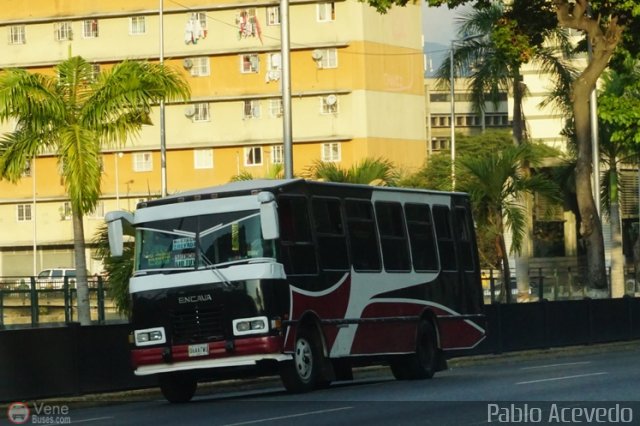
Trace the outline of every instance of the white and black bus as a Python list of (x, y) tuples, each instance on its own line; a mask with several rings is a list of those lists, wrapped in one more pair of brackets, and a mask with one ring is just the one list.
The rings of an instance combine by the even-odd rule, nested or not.
[(159, 374), (161, 388), (168, 401), (179, 402), (191, 400), (199, 380), (218, 368), (274, 363), (287, 390), (301, 392), (351, 377), (351, 365), (366, 363), (388, 363), (397, 379), (424, 379), (447, 367), (443, 351), (475, 347), (484, 337), (480, 272), (469, 198), (464, 194), (287, 179), (243, 181), (180, 194), (138, 204), (135, 213), (119, 211), (106, 214), (112, 255), (120, 255), (127, 227), (135, 237), (135, 267), (130, 282), (133, 335), (132, 360), (137, 375)]

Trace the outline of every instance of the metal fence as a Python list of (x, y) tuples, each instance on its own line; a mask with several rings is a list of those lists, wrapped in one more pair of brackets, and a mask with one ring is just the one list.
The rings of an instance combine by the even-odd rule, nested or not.
[[(502, 280), (500, 271), (495, 269), (482, 270), (481, 277), (485, 304), (491, 304), (503, 301), (507, 303), (526, 302), (575, 300), (583, 299), (589, 296), (589, 290), (584, 280), (585, 272), (579, 268), (574, 267), (556, 268), (545, 268), (540, 267), (530, 269), (528, 278), (529, 286), (528, 294), (523, 295), (518, 292), (515, 274), (511, 276), (509, 282), (509, 291), (502, 298), (500, 293)], [(626, 268), (624, 274), (625, 294), (629, 296), (640, 296), (640, 284), (636, 278), (636, 271), (632, 268)], [(607, 290), (610, 297), (611, 291), (610, 282), (610, 268), (607, 268)]]
[[(0, 277), (0, 328), (6, 328), (58, 323), (71, 323), (77, 320), (77, 293), (75, 277), (67, 277), (56, 279), (49, 278), (43, 279), (31, 276), (24, 277)], [(124, 319), (119, 315), (113, 302), (107, 295), (108, 283), (99, 275), (88, 279), (90, 309), (92, 321), (101, 324), (113, 319)]]

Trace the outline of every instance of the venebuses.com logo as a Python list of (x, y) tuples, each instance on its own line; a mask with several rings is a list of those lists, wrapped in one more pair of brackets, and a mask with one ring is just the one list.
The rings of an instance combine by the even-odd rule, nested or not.
[(8, 420), (14, 424), (25, 424), (29, 420), (30, 414), (30, 409), (26, 403), (18, 402), (14, 402), (8, 406), (7, 413)]
[(12, 402), (7, 409), (7, 417), (10, 422), (14, 424), (21, 425), (26, 423), (47, 425), (58, 424), (67, 424), (71, 423), (70, 411), (67, 405), (50, 404), (38, 402), (34, 402), (31, 407), (25, 402)]

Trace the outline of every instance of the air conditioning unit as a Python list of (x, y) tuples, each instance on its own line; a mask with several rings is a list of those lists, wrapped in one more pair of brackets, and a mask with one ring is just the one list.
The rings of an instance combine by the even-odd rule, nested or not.
[(196, 109), (194, 105), (189, 105), (185, 108), (184, 115), (189, 118), (194, 116), (196, 111)]
[(323, 51), (319, 49), (316, 49), (312, 51), (312, 57), (315, 62), (320, 61), (323, 57)]
[(193, 63), (192, 59), (188, 58), (185, 58), (183, 61), (183, 67), (186, 69), (190, 69), (193, 67)]
[(337, 96), (333, 94), (326, 96), (325, 99), (326, 104), (330, 106), (336, 105), (337, 101)]

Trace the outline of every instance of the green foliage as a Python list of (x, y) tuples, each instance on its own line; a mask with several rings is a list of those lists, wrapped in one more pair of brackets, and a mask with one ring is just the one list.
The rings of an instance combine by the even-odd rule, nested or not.
[(479, 227), (487, 231), (489, 239), (502, 238), (505, 229), (512, 229), (512, 248), (513, 252), (519, 252), (526, 227), (526, 213), (523, 206), (522, 197), (526, 194), (537, 194), (555, 201), (560, 201), (559, 188), (548, 178), (541, 173), (528, 174), (523, 171), (521, 165), (526, 162), (533, 166), (538, 165), (544, 157), (535, 145), (524, 144), (520, 146), (510, 146), (501, 151), (495, 151), (483, 156), (467, 156), (461, 160), (461, 165), (465, 172), (464, 177), (460, 182), (460, 190), (466, 191), (470, 194), (474, 209), (474, 217)]
[(329, 162), (316, 161), (304, 171), (303, 176), (310, 179), (322, 180), (330, 182), (338, 182), (385, 186), (394, 186), (399, 177), (392, 162), (381, 158), (366, 158), (360, 162), (353, 165), (348, 169), (342, 168), (335, 163)]
[[(282, 179), (284, 176), (284, 168), (283, 164), (277, 163), (279, 164), (273, 164), (268, 168), (267, 172), (263, 178), (266, 179)], [(252, 180), (257, 179), (249, 171), (244, 170), (238, 174), (231, 177), (230, 182)]]
[(111, 297), (119, 313), (130, 316), (130, 309), (129, 278), (133, 275), (134, 252), (133, 244), (129, 243), (124, 245), (123, 255), (119, 257), (111, 257), (109, 246), (107, 226), (104, 224), (99, 227), (91, 242), (96, 247), (95, 257), (103, 262), (104, 268), (106, 275), (108, 296)]

